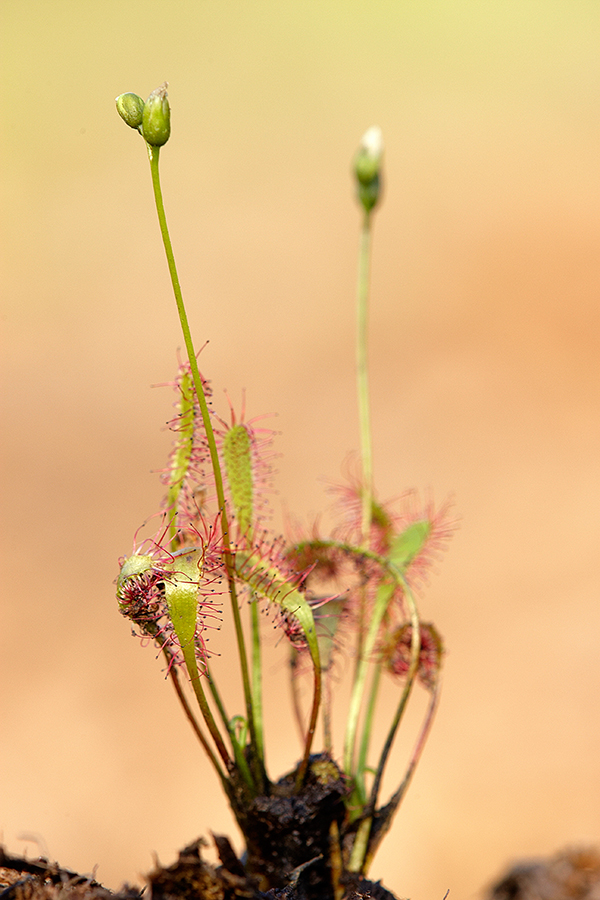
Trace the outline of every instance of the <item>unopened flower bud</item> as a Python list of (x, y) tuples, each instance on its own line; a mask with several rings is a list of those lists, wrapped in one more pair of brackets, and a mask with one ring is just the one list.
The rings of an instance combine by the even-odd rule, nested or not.
[(142, 122), (144, 106), (144, 102), (141, 97), (133, 93), (126, 93), (119, 95), (116, 99), (117, 110), (122, 119), (131, 127), (138, 129)]
[(365, 210), (369, 212), (374, 208), (378, 201), (380, 195), (381, 181), (380, 177), (383, 148), (382, 132), (378, 126), (372, 126), (364, 134), (354, 161), (354, 171), (357, 181), (358, 197)]
[(167, 97), (167, 84), (166, 82), (149, 95), (144, 105), (142, 123), (142, 134), (148, 144), (155, 147), (160, 147), (166, 143), (170, 135), (170, 109)]

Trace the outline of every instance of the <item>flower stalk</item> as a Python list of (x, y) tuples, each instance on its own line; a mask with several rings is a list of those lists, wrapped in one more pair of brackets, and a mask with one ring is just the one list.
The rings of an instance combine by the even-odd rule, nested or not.
[[(224, 551), (224, 557), (240, 664), (247, 719), (253, 748), (257, 751), (254, 776), (258, 778), (258, 783), (261, 787), (264, 782), (264, 763), (260, 755), (254, 720), (254, 711), (244, 636), (238, 602), (233, 557), (231, 549), (229, 524), (225, 502), (222, 473), (212, 425), (201, 378), (178, 275), (163, 202), (159, 170), (160, 147), (147, 144), (156, 209), (174, 295), (196, 395), (198, 401), (207, 438), (221, 519), (221, 529)], [(201, 698), (203, 693), (194, 675), (190, 673), (196, 694), (205, 718), (207, 714), (207, 706)], [(217, 742), (216, 733), (211, 728), (211, 733)]]
[(363, 137), (354, 164), (358, 198), (363, 210), (362, 226), (360, 236), (357, 299), (357, 388), (362, 470), (362, 520), (361, 524), (362, 544), (368, 548), (372, 513), (373, 481), (372, 444), (368, 369), (368, 307), (372, 226), (372, 214), (380, 198), (381, 172), (383, 145), (381, 130), (375, 126), (367, 130)]
[(361, 544), (368, 549), (371, 528), (373, 487), (373, 471), (368, 358), (368, 308), (370, 261), (372, 229), (372, 217), (371, 210), (365, 210), (360, 237), (357, 301), (357, 389), (362, 471), (362, 497)]

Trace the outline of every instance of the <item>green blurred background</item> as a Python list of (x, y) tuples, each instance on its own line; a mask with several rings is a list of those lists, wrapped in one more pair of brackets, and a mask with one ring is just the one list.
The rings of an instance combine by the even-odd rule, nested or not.
[[(371, 351), (375, 472), (381, 498), (415, 487), (455, 499), (462, 526), (420, 605), (423, 616), (435, 620), (448, 645), (444, 693), (436, 725), (406, 802), (371, 871), (400, 896), (472, 898), (512, 858), (552, 852), (565, 844), (598, 841), (600, 771), (599, 664), (600, 400), (598, 373), (600, 258), (600, 8), (596, 0), (418, 0), (346, 1), (203, 0), (156, 3), (4, 0), (0, 6), (3, 80), (3, 594), (0, 636), (0, 833), (10, 850), (38, 853), (32, 835), (62, 864), (90, 872), (112, 887), (151, 868), (153, 851), (167, 864), (183, 844), (210, 830), (235, 833), (226, 806), (150, 649), (140, 650), (116, 608), (113, 585), (119, 556), (130, 551), (134, 531), (157, 507), (162, 492), (153, 471), (165, 464), (172, 396), (149, 385), (172, 379), (181, 342), (151, 198), (143, 141), (117, 118), (113, 97), (126, 90), (146, 95), (166, 78), (170, 83), (173, 135), (161, 158), (167, 209), (196, 343), (211, 340), (200, 361), (225, 412), (224, 387), (238, 406), (245, 387), (249, 415), (279, 413), (277, 527), (286, 511), (310, 523), (324, 504), (322, 478), (338, 479), (344, 460), (358, 445), (353, 363), (355, 270), (359, 218), (348, 168), (363, 130), (379, 123), (386, 139), (385, 198), (375, 224)], [(282, 684), (285, 668), (273, 646), (268, 704), (269, 764), (273, 776), (291, 768), (300, 752)], [(402, 772), (402, 743), (394, 757), (388, 791)], [(232, 669), (226, 631), (219, 639), (224, 667)], [(396, 702), (389, 685), (380, 711)]]

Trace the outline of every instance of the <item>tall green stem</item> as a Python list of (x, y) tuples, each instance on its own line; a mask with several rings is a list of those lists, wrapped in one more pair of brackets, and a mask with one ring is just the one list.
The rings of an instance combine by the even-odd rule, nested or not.
[(362, 503), (361, 544), (368, 548), (372, 515), (373, 473), (368, 370), (368, 309), (371, 237), (371, 211), (365, 211), (360, 235), (357, 300), (357, 385), (362, 472)]
[(405, 709), (418, 669), (420, 646), (420, 629), (418, 612), (413, 594), (401, 573), (396, 572), (397, 581), (402, 584), (409, 611), (412, 629), (411, 642), (411, 657), (404, 687), (396, 712), (380, 757), (379, 762), (366, 811), (369, 815), (360, 822), (354, 842), (348, 866), (349, 870), (364, 873), (367, 860), (373, 818), (381, 781), (390, 750)]
[(347, 775), (352, 775), (355, 771), (354, 761), (356, 737), (360, 713), (364, 696), (368, 669), (371, 662), (379, 630), (383, 617), (394, 594), (395, 584), (385, 582), (378, 588), (369, 623), (369, 627), (362, 654), (359, 660), (353, 683), (351, 697), (347, 716), (344, 753), (344, 770)]
[(229, 720), (224, 704), (210, 670), (209, 664), (205, 662), (206, 670), (205, 674), (207, 678), (209, 689), (222, 721), (229, 735), (236, 765), (248, 785), (252, 785), (253, 779), (249, 770), (247, 762), (243, 754), (243, 750), (236, 738), (234, 724)]
[(260, 759), (265, 760), (264, 743), (263, 707), (262, 696), (262, 659), (260, 637), (260, 628), (258, 604), (257, 600), (253, 600), (250, 605), (251, 623), (252, 657), (252, 692), (254, 719), (255, 723), (257, 748)]
[[(365, 549), (370, 549), (370, 536), (372, 516), (373, 474), (368, 359), (369, 281), (370, 267), (371, 225), (371, 210), (365, 210), (360, 234), (357, 287), (357, 332), (356, 355), (357, 393), (362, 475), (361, 480), (361, 546)], [(356, 661), (354, 675), (354, 682), (358, 678), (360, 662), (363, 654), (364, 635), (366, 626), (365, 617), (366, 593), (362, 590), (358, 615), (358, 626), (356, 636)]]
[(358, 756), (357, 769), (357, 786), (361, 794), (361, 803), (366, 802), (365, 774), (367, 767), (367, 763), (370, 740), (371, 736), (378, 692), (380, 684), (382, 668), (381, 665), (376, 665), (373, 672), (369, 697), (366, 703), (366, 707)]
[(385, 819), (380, 823), (376, 834), (370, 836), (361, 871), (365, 876), (373, 857), (383, 838), (389, 829), (396, 811), (409, 785), (420, 758), (433, 722), (440, 695), (440, 682), (439, 677), (431, 691), (430, 700), (424, 721), (419, 734), (403, 779), (399, 787), (385, 807)]
[[(219, 508), (221, 512), (221, 528), (229, 591), (239, 654), (247, 718), (252, 744), (256, 751), (257, 746), (254, 722), (248, 663), (236, 589), (235, 572), (224, 493), (222, 474), (214, 434), (194, 348), (178, 276), (163, 203), (159, 171), (159, 148), (146, 144), (150, 162), (152, 181), (161, 234), (164, 246), (182, 331), (196, 394), (199, 403), (205, 431), (207, 438), (214, 476)], [(263, 779), (263, 767), (260, 761), (259, 768), (261, 772), (260, 783)]]

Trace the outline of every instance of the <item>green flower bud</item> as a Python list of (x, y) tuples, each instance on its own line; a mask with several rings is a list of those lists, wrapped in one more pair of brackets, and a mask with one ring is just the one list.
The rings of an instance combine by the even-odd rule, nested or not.
[(132, 128), (139, 128), (142, 122), (144, 103), (141, 97), (133, 93), (126, 93), (119, 95), (116, 99), (117, 110), (122, 119)]
[(170, 135), (170, 109), (167, 97), (167, 82), (151, 93), (147, 99), (143, 110), (142, 127), (142, 134), (147, 143), (155, 147), (160, 147), (166, 143)]
[(358, 198), (365, 210), (369, 212), (373, 209), (379, 200), (381, 185), (380, 175), (383, 150), (383, 145), (381, 129), (377, 126), (373, 126), (365, 132), (354, 161), (354, 172), (357, 182)]

